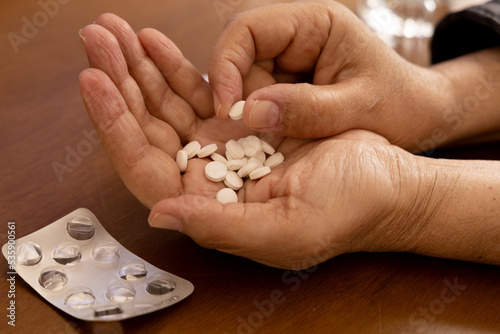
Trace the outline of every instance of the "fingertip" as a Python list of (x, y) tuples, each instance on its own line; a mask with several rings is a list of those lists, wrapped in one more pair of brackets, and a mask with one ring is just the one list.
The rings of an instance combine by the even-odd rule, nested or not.
[(79, 82), (84, 85), (89, 84), (91, 85), (95, 83), (100, 83), (104, 82), (108, 78), (106, 74), (102, 71), (96, 68), (87, 68), (80, 72), (79, 77)]
[(87, 37), (88, 31), (91, 27), (95, 25), (95, 23), (91, 23), (93, 24), (89, 24), (80, 29), (78, 33), (80, 38), (84, 45), (87, 40)]
[(80, 91), (83, 93), (91, 90), (91, 88), (90, 88), (96, 80), (96, 69), (91, 68), (87, 68), (80, 72), (79, 75)]
[(117, 20), (122, 20), (119, 16), (113, 13), (107, 12), (102, 14), (96, 19), (95, 24), (102, 25), (103, 25), (107, 22)]
[(178, 231), (182, 231), (182, 222), (177, 218), (170, 215), (164, 214), (158, 212), (153, 216), (149, 215), (148, 222), (151, 227), (171, 230)]

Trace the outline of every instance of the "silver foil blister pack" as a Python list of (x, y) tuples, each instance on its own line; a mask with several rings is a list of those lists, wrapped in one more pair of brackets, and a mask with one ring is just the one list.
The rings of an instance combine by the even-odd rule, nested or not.
[(195, 288), (189, 281), (154, 266), (140, 258), (125, 248), (106, 231), (93, 213), (86, 209), (80, 208), (47, 226), (24, 237), (17, 239), (14, 247), (6, 243), (2, 248), (2, 252), (6, 259), (14, 254), (16, 259), (16, 272), (43, 297), (49, 302), (63, 311), (79, 319), (89, 321), (117, 321), (153, 312), (172, 305), (182, 300), (191, 294)]

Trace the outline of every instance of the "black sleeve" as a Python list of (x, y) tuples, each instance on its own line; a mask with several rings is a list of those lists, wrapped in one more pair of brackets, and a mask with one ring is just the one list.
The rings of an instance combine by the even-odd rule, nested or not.
[(500, 0), (494, 0), (483, 5), (472, 7), (462, 11), (451, 14), (444, 18), (437, 26), (431, 43), (432, 56), (431, 57), (432, 63), (436, 63), (451, 59), (469, 53), (483, 49), (500, 45)]

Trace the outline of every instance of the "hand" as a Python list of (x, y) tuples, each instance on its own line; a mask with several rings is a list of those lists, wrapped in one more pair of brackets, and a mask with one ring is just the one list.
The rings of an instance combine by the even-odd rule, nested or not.
[(361, 130), (353, 130), (328, 139), (305, 142), (291, 140), (282, 144), (280, 148), (286, 155), (285, 163), (274, 168), (271, 174), (257, 182), (247, 182), (240, 192), (246, 203), (221, 204), (208, 196), (185, 195), (163, 200), (154, 206), (149, 217), (150, 224), (155, 227), (177, 230), (188, 235), (202, 246), (245, 257), (264, 264), (281, 268), (301, 269), (310, 267), (342, 253), (361, 251), (406, 251), (421, 223), (407, 224), (412, 216), (425, 217), (426, 205), (420, 205), (420, 191), (426, 197), (433, 182), (419, 182), (421, 172), (420, 159), (390, 144), (380, 136)]
[(159, 200), (184, 194), (195, 194), (212, 196), (221, 186), (208, 181), (203, 174), (203, 166), (207, 163), (205, 159), (192, 159), (187, 170), (182, 177), (174, 159), (178, 150), (189, 141), (197, 140), (203, 145), (215, 143), (222, 149), (225, 142), (232, 138), (238, 138), (254, 133), (241, 122), (214, 118), (212, 95), (209, 85), (170, 40), (156, 30), (146, 29), (136, 35), (127, 23), (114, 14), (104, 14), (92, 25), (85, 27), (80, 33), (92, 68), (82, 72), (80, 78), (82, 97), (91, 119), (111, 160), (127, 187), (143, 204), (150, 208)]
[(221, 185), (206, 180), (202, 172), (207, 159), (193, 159), (182, 177), (172, 156), (189, 140), (199, 140), (204, 144), (215, 142), (222, 144), (230, 138), (238, 138), (252, 133), (242, 123), (214, 118), (210, 90), (207, 84), (173, 44), (166, 37), (151, 29), (144, 30), (136, 36), (127, 24), (115, 16), (107, 14), (81, 32), (91, 65), (97, 68), (85, 70), (81, 75), (81, 91), (86, 107), (107, 152), (123, 180), (136, 197), (149, 207), (161, 200), (152, 210), (149, 221), (153, 226), (181, 230), (202, 245), (246, 257), (272, 266), (296, 269), (305, 268), (342, 253), (360, 251), (409, 251), (430, 255), (498, 264), (498, 207), (496, 201), (500, 187), (497, 162), (476, 162), (436, 161), (411, 155), (390, 144), (380, 136), (364, 131), (349, 131), (333, 137), (319, 140), (309, 140), (275, 137), (271, 140), (288, 159), (269, 175), (257, 182), (250, 181), (240, 192), (241, 203), (223, 205), (212, 198)]
[(365, 249), (384, 249), (387, 238), (379, 237), (393, 231), (391, 219), (387, 219), (395, 204), (398, 185), (391, 174), (392, 159), (402, 153), (377, 135), (362, 131), (349, 132), (331, 139), (307, 140), (274, 137), (274, 143), (285, 156), (286, 161), (269, 175), (258, 181), (248, 181), (239, 193), (240, 204), (221, 205), (213, 196), (223, 185), (206, 180), (203, 171), (208, 159), (191, 159), (186, 172), (182, 176), (173, 158), (184, 142), (198, 140), (203, 144), (215, 142), (221, 147), (229, 138), (238, 138), (252, 133), (241, 122), (212, 118), (213, 110), (209, 86), (167, 38), (154, 30), (146, 29), (136, 35), (124, 21), (114, 15), (106, 14), (81, 32), (92, 69), (83, 70), (80, 78), (82, 96), (91, 119), (95, 126), (106, 150), (122, 179), (135, 196), (148, 207), (161, 200), (151, 212), (151, 225), (158, 227), (179, 229), (204, 246), (243, 256), (277, 267), (300, 267), (309, 266), (341, 253)]
[(352, 13), (340, 4), (327, 0), (316, 0), (272, 5), (236, 15), (227, 25), (214, 47), (210, 62), (209, 75), (214, 94), (215, 106), (219, 117), (225, 118), (231, 105), (242, 97), (247, 98), (244, 113), (244, 123), (254, 130), (304, 138), (323, 138), (351, 129), (366, 129), (384, 136), (392, 143), (407, 149), (419, 149), (414, 139), (427, 137), (438, 127), (444, 127), (443, 112), (451, 107), (453, 98), (450, 80), (438, 71), (418, 67), (408, 63), (387, 46)]

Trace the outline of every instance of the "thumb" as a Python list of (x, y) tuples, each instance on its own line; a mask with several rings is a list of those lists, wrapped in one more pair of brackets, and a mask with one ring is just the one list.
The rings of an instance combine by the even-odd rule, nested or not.
[(295, 84), (277, 84), (260, 89), (250, 94), (245, 103), (243, 119), (247, 126), (253, 130), (300, 138), (319, 138), (331, 136), (358, 127), (362, 124), (364, 129), (370, 126), (370, 122), (377, 121), (367, 117), (366, 111), (372, 108), (374, 104), (370, 99), (370, 95), (364, 87), (361, 79), (351, 79), (331, 85), (313, 85), (305, 83)]
[(259, 249), (270, 235), (274, 235), (270, 230), (274, 224), (268, 222), (267, 217), (274, 217), (276, 213), (276, 206), (269, 203), (236, 203), (222, 204), (216, 200), (202, 196), (190, 195), (183, 195), (178, 197), (159, 201), (152, 209), (148, 221), (152, 227), (176, 230), (186, 234), (203, 247), (216, 249), (239, 255), (246, 256), (250, 255), (241, 252), (242, 248), (246, 250)]

